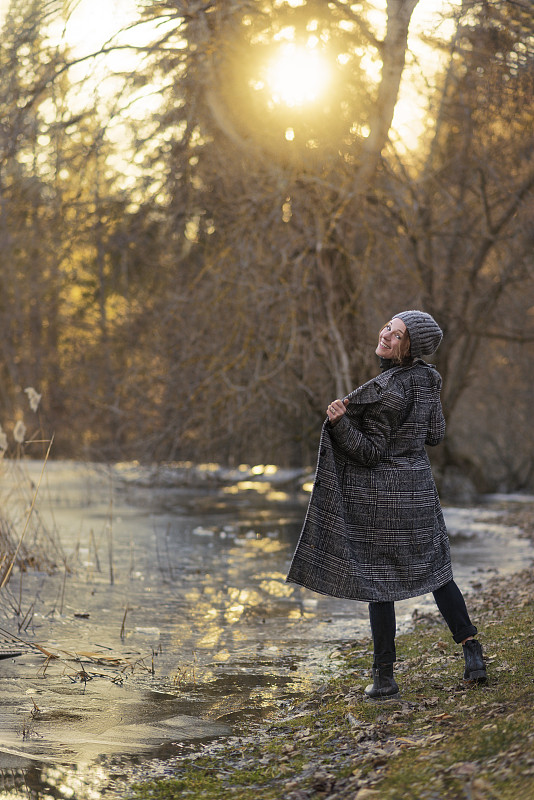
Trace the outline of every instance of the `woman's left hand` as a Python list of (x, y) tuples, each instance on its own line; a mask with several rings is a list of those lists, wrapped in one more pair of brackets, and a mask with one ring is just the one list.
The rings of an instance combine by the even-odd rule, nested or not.
[(346, 407), (348, 404), (348, 399), (342, 400), (338, 399), (330, 403), (327, 409), (327, 415), (329, 420), (332, 425), (336, 424), (346, 412)]

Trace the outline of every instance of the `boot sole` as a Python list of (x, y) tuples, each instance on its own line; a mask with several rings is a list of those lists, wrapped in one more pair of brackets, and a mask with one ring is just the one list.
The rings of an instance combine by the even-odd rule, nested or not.
[(401, 697), (401, 693), (399, 692), (392, 695), (381, 695), (372, 697), (364, 694), (364, 700), (368, 702), (373, 702), (371, 703), (377, 702), (381, 703), (386, 701), (399, 700)]
[(482, 670), (477, 670), (470, 673), (468, 677), (464, 677), (465, 681), (473, 683), (482, 683), (486, 682), (487, 678), (486, 672)]

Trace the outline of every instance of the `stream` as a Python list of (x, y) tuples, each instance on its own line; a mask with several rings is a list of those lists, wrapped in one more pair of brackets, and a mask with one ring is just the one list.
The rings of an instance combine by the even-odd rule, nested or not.
[[(169, 773), (174, 759), (205, 742), (232, 734), (240, 723), (255, 723), (318, 682), (323, 668), (336, 668), (330, 656), (338, 643), (368, 636), (367, 605), (333, 599), (284, 583), (306, 508), (305, 474), (265, 467), (221, 471), (216, 465), (144, 468), (132, 463), (110, 467), (72, 462), (49, 462), (41, 480), (33, 514), (56, 566), (48, 570), (39, 564), (21, 574), (17, 568), (2, 591), (0, 642), (21, 646), (22, 656), (0, 660), (0, 796), (6, 800), (64, 798), (79, 800), (124, 797), (128, 782)], [(485, 499), (478, 507), (445, 507), (456, 580), (464, 591), (483, 583), (486, 575), (516, 572), (532, 562), (533, 547), (507, 519), (516, 499)], [(431, 594), (396, 603), (399, 629), (409, 626), (413, 613), (435, 608)], [(11, 473), (4, 463), (3, 492), (13, 503), (21, 473)], [(43, 468), (39, 462), (24, 462), (24, 477), (35, 492)], [(25, 524), (21, 513), (17, 531)]]

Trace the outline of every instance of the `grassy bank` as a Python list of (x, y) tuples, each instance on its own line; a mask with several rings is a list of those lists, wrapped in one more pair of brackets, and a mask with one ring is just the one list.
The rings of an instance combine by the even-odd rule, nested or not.
[(510, 579), (493, 579), (481, 594), (470, 598), (469, 609), (477, 623), (488, 664), (488, 684), (469, 688), (462, 682), (463, 656), (439, 618), (433, 616), (418, 620), (412, 633), (399, 636), (397, 675), (402, 694), (400, 701), (373, 703), (362, 699), (362, 688), (369, 681), (370, 641), (355, 643), (339, 653), (337, 673), (318, 690), (256, 734), (233, 738), (212, 753), (181, 761), (173, 778), (136, 786), (132, 793), (135, 798), (215, 800), (226, 796), (238, 800), (382, 800), (386, 798), (418, 800), (525, 800), (534, 796), (534, 672), (532, 667), (534, 644), (534, 580), (530, 569)]

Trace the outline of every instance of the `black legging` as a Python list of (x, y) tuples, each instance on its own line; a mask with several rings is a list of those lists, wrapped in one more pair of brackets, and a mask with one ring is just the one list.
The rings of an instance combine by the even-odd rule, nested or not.
[[(388, 664), (396, 661), (395, 637), (396, 629), (395, 607), (393, 601), (369, 602), (369, 613), (374, 649), (374, 664)], [(455, 642), (460, 643), (470, 636), (474, 636), (477, 632), (477, 628), (471, 623), (463, 595), (453, 580), (433, 592), (434, 599), (451, 632)]]

